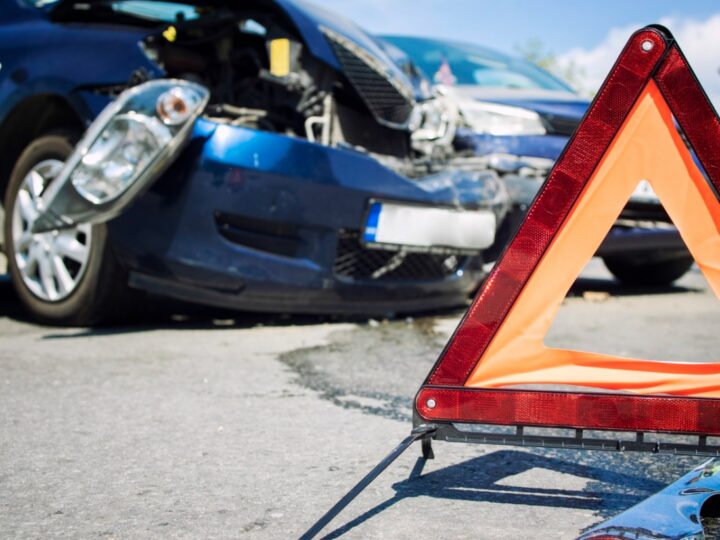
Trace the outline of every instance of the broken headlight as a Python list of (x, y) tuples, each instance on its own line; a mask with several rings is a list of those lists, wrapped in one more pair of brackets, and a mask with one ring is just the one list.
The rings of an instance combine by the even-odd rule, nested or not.
[(412, 144), (414, 149), (426, 155), (433, 155), (439, 147), (451, 148), (455, 135), (459, 119), (459, 110), (455, 100), (449, 98), (441, 87), (434, 87), (434, 97), (416, 105), (414, 112), (413, 131), (411, 135)]
[(209, 98), (208, 90), (197, 84), (182, 80), (154, 80), (126, 90), (93, 122), (62, 170), (40, 199), (40, 215), (33, 225), (34, 233), (72, 226), (80, 222), (95, 223), (106, 221), (117, 215), (153, 182), (173, 160), (189, 138), (194, 122), (204, 109)]
[(113, 118), (80, 161), (71, 175), (73, 185), (79, 194), (94, 204), (103, 204), (116, 198), (126, 190), (134, 179), (146, 169), (159, 153), (172, 139), (170, 132), (157, 119), (131, 112)]
[(546, 129), (539, 115), (535, 112), (525, 108), (477, 101), (462, 103), (461, 108), (462, 114), (472, 130), (478, 133), (485, 133), (498, 136), (529, 135), (546, 135)]

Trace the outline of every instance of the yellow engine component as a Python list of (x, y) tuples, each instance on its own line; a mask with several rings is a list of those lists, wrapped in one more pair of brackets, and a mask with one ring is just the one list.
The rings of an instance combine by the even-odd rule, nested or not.
[(270, 70), (271, 74), (277, 77), (287, 77), (290, 73), (290, 40), (285, 38), (270, 40)]

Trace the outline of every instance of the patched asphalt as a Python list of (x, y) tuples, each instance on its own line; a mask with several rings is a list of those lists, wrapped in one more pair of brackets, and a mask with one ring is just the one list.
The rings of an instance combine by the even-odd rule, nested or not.
[[(320, 318), (276, 317), (168, 307), (140, 325), (95, 330), (42, 327), (26, 319), (7, 281), (0, 281), (0, 532), (7, 538), (296, 538), (409, 432), (412, 398), (462, 314), (458, 312), (389, 321), (338, 321)], [(325, 530), (330, 538), (460, 538), (573, 537), (594, 524), (637, 503), (699, 463), (702, 458), (435, 443), (436, 458), (421, 467), (418, 448), (412, 448)], [(596, 262), (584, 274), (566, 301), (548, 338), (548, 344), (666, 360), (718, 360), (717, 331), (720, 315), (716, 299), (696, 270), (672, 287), (647, 291), (619, 287)]]

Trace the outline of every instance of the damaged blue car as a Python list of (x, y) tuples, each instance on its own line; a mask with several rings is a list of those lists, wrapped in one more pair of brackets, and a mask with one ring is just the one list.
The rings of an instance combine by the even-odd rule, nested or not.
[(243, 310), (310, 313), (387, 314), (463, 305), (482, 277), (484, 264), (505, 240), (497, 235), (510, 206), (507, 190), (493, 170), (479, 170), (452, 147), (456, 127), (446, 103), (416, 71), (396, 59), (377, 40), (341, 17), (300, 1), (196, 2), (0, 0), (3, 15), (0, 25), (0, 186), (4, 216), (3, 247), (16, 293), (33, 316), (50, 323), (86, 325), (112, 320), (134, 301), (138, 291), (199, 303)]
[[(463, 150), (497, 172), (505, 182), (514, 204), (513, 220), (507, 220), (504, 226), (511, 230), (517, 226), (551, 169), (580, 123), (590, 103), (557, 77), (529, 62), (477, 45), (430, 38), (402, 36), (384, 36), (383, 40), (406, 53), (416, 66), (442, 88), (447, 97), (456, 102), (461, 118), (455, 144), (458, 151)], [(678, 232), (647, 181), (642, 179), (596, 254), (619, 281), (632, 286), (666, 286), (683, 276), (693, 266), (693, 260)]]

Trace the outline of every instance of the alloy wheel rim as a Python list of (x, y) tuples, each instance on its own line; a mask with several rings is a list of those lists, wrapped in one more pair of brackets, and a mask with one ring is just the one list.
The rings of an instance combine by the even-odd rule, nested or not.
[(31, 229), (39, 214), (37, 203), (45, 188), (57, 175), (63, 167), (63, 162), (56, 159), (49, 159), (38, 163), (26, 175), (17, 194), (12, 211), (11, 236), (15, 261), (20, 276), (24, 284), (33, 295), (44, 301), (57, 302), (64, 300), (76, 290), (86, 270), (90, 251), (92, 236), (91, 225), (85, 224), (72, 228), (32, 234)]

